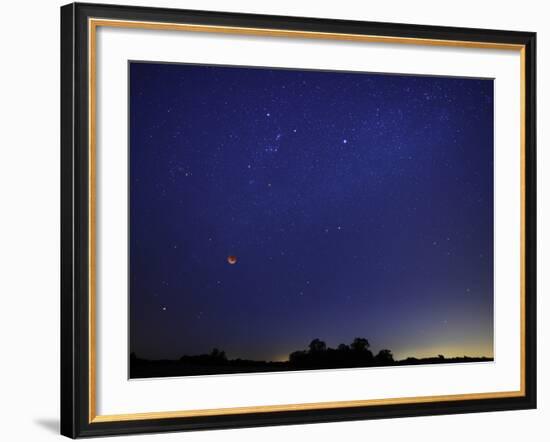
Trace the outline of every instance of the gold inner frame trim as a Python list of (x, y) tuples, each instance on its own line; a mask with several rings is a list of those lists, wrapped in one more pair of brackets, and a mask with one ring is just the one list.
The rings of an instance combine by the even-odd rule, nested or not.
[[(526, 106), (525, 73), (525, 46), (520, 44), (511, 44), (484, 42), (352, 34), (224, 26), (101, 19), (89, 18), (88, 23), (89, 51), (88, 55), (89, 131), (89, 206), (89, 230), (88, 234), (89, 246), (89, 384), (89, 406), (88, 419), (90, 423), (208, 416), (235, 415), (253, 413), (265, 413), (287, 411), (310, 410), (435, 402), (521, 397), (525, 395), (525, 194), (525, 110)], [(520, 149), (520, 289), (520, 390), (513, 391), (376, 399), (326, 402), (205, 409), (102, 415), (96, 415), (96, 203), (96, 31), (99, 26), (107, 27), (196, 32), (245, 35), (318, 39), (395, 44), (410, 44), (414, 45), (507, 50), (518, 51), (520, 55)]]

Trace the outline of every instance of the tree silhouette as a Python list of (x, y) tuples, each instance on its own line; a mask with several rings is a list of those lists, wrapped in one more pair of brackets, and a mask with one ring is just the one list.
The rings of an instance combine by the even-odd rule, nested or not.
[(369, 349), (370, 348), (370, 344), (368, 340), (364, 338), (362, 338), (356, 337), (352, 343), (350, 348), (354, 351), (359, 352), (363, 352)]
[(346, 345), (348, 344), (339, 344), (338, 348), (336, 349), (340, 352), (346, 352), (350, 351), (350, 346)]
[(210, 357), (213, 359), (221, 360), (223, 361), (227, 360), (226, 354), (225, 351), (220, 350), (217, 348), (213, 348), (210, 354)]
[(383, 349), (378, 352), (378, 353), (375, 358), (376, 362), (382, 364), (390, 364), (394, 362), (393, 355), (391, 351), (387, 349)]
[(311, 353), (316, 353), (325, 352), (327, 349), (326, 343), (317, 338), (314, 338), (309, 345), (309, 349)]
[(482, 357), (473, 358), (468, 356), (460, 357), (446, 358), (442, 355), (422, 358), (408, 357), (396, 362), (390, 349), (382, 349), (374, 356), (370, 349), (370, 343), (366, 338), (356, 337), (350, 345), (343, 343), (334, 348), (329, 348), (326, 343), (318, 338), (312, 340), (306, 349), (291, 352), (288, 361), (273, 361), (240, 359), (228, 359), (226, 353), (218, 348), (214, 348), (208, 353), (181, 356), (178, 360), (150, 360), (137, 356), (134, 352), (130, 353), (130, 378), (141, 378), (165, 376), (176, 376), (249, 372), (319, 369), (383, 366), (428, 364), (450, 362), (492, 361), (494, 358)]
[(302, 365), (304, 362), (307, 356), (305, 351), (294, 351), (296, 352), (292, 352), (289, 356), (289, 360), (290, 364), (297, 366)]

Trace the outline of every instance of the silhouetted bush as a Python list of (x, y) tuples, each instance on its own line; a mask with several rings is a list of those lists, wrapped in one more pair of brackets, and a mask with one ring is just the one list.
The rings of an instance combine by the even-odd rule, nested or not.
[(309, 345), (309, 349), (310, 353), (320, 353), (326, 351), (327, 349), (326, 343), (317, 338), (313, 340), (312, 340), (310, 344)]
[(356, 352), (363, 352), (369, 349), (370, 348), (370, 344), (368, 340), (364, 338), (362, 338), (356, 337), (352, 343), (351, 344), (351, 349)]
[(375, 358), (377, 364), (384, 365), (388, 365), (394, 362), (394, 360), (393, 355), (391, 351), (387, 349), (383, 349), (378, 352), (378, 353)]
[(337, 348), (338, 351), (343, 352), (349, 352), (351, 347), (345, 344), (339, 344)]

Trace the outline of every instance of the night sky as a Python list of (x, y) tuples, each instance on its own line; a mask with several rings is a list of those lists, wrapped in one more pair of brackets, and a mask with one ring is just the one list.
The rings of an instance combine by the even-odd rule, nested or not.
[[(214, 346), (226, 351), (228, 357), (286, 361), (289, 352), (306, 348), (311, 339), (320, 338), (333, 348), (358, 336), (368, 338), (374, 351), (388, 347), (397, 359), (409, 356), (493, 356), (493, 80), (479, 79), (130, 62), (130, 253), (130, 350), (145, 358), (178, 358), (184, 354), (209, 353)], [(237, 263), (229, 264), (227, 256), (236, 256)]]

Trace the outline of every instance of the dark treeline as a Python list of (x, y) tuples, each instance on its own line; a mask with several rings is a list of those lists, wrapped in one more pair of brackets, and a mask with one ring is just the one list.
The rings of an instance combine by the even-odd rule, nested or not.
[(140, 358), (133, 352), (130, 357), (130, 378), (136, 378), (235, 373), (299, 370), (314, 369), (341, 368), (428, 364), (441, 363), (472, 362), (492, 361), (494, 358), (465, 356), (461, 357), (445, 358), (442, 354), (436, 357), (422, 358), (411, 357), (396, 361), (390, 349), (383, 349), (374, 354), (367, 339), (357, 337), (349, 344), (341, 344), (336, 348), (327, 347), (326, 343), (317, 338), (311, 341), (307, 349), (292, 352), (289, 356), (288, 361), (265, 361), (242, 359), (228, 359), (225, 352), (215, 348), (208, 354), (192, 355), (185, 355), (177, 360), (151, 360)]
[(311, 341), (307, 350), (295, 351), (289, 355), (289, 365), (298, 368), (331, 368), (354, 367), (360, 367), (380, 365), (391, 365), (394, 361), (393, 355), (391, 351), (387, 349), (382, 349), (375, 356), (370, 349), (370, 344), (368, 340), (364, 338), (355, 338), (353, 342), (349, 345), (345, 344), (340, 344), (336, 349), (327, 347), (325, 343), (317, 338)]

